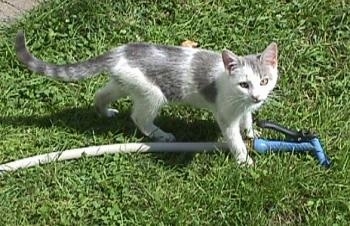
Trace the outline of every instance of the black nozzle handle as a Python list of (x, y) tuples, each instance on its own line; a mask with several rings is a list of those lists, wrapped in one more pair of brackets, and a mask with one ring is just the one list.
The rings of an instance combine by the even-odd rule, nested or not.
[(304, 140), (310, 140), (317, 137), (318, 136), (314, 134), (309, 132), (292, 130), (285, 127), (276, 123), (265, 120), (261, 120), (256, 122), (257, 126), (261, 128), (265, 128), (275, 130), (275, 131), (283, 133), (286, 136), (299, 141)]

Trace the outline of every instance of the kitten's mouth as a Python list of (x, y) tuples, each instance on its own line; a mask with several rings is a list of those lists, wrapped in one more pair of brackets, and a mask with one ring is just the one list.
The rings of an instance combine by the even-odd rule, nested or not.
[(251, 101), (255, 104), (259, 104), (264, 102), (264, 99), (259, 97), (253, 96), (251, 96)]

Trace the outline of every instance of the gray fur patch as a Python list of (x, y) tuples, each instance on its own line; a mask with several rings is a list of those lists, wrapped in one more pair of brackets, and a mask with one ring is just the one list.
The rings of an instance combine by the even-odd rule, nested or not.
[(249, 66), (253, 71), (256, 74), (260, 76), (260, 78), (261, 78), (265, 77), (269, 75), (269, 71), (267, 67), (264, 65), (260, 59), (260, 55), (247, 55), (242, 58), (242, 64), (245, 65)]
[(183, 97), (183, 82), (182, 80), (183, 76), (186, 72), (184, 65), (184, 50), (181, 48), (173, 46), (153, 45), (146, 44), (142, 43), (127, 44), (124, 50), (126, 57), (130, 66), (134, 67), (138, 67), (145, 75), (149, 79), (160, 88), (163, 93), (168, 100), (173, 101), (181, 100)]
[(215, 103), (218, 91), (216, 86), (215, 79), (213, 73), (213, 68), (222, 60), (220, 55), (216, 53), (202, 50), (194, 54), (191, 64), (191, 71), (193, 75), (194, 82), (195, 82), (198, 90), (208, 102)]
[(24, 64), (31, 70), (38, 73), (44, 74), (59, 80), (68, 81), (76, 81), (90, 76), (95, 75), (105, 70), (108, 70), (111, 65), (113, 65), (116, 60), (114, 51), (108, 52), (101, 55), (97, 57), (81, 62), (63, 65), (59, 65), (45, 62), (37, 58), (30, 53), (26, 46), (25, 42), (25, 37), (23, 32), (18, 32), (16, 39), (15, 46), (17, 55), (19, 60)]
[(132, 44), (127, 44), (123, 50), (126, 58), (131, 61), (132, 60), (138, 60), (148, 56), (152, 48), (152, 46), (146, 43), (130, 43)]

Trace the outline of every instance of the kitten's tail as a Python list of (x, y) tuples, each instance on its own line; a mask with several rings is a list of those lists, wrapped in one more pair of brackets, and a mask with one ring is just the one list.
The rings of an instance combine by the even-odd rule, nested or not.
[(25, 34), (20, 30), (17, 34), (15, 44), (16, 53), (19, 60), (24, 64), (31, 70), (37, 73), (44, 74), (55, 79), (65, 81), (77, 81), (97, 74), (107, 70), (110, 68), (112, 63), (115, 63), (113, 55), (111, 52), (108, 52), (95, 58), (93, 58), (83, 62), (61, 65), (53, 64), (45, 62), (37, 58), (32, 54), (28, 50), (26, 45)]

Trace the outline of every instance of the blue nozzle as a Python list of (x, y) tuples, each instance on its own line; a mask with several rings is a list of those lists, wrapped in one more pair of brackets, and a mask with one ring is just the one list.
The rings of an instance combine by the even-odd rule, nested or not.
[(327, 167), (331, 166), (331, 162), (329, 159), (326, 155), (318, 138), (313, 138), (309, 141), (301, 141), (303, 142), (295, 141), (284, 141), (268, 140), (259, 138), (255, 138), (254, 141), (253, 148), (259, 153), (263, 154), (269, 152), (307, 152), (312, 151), (315, 156), (318, 160), (321, 165)]

